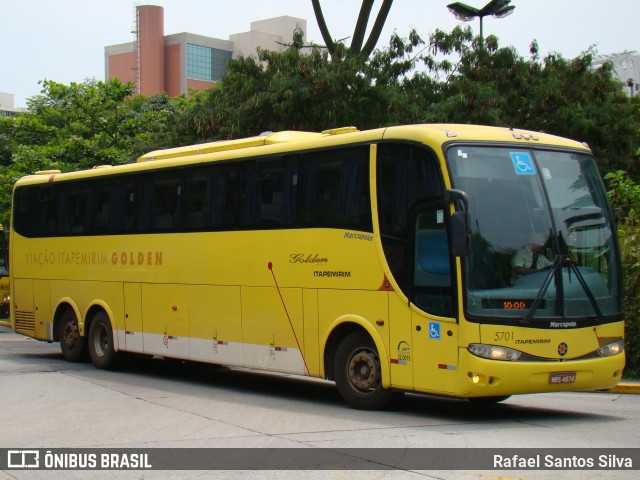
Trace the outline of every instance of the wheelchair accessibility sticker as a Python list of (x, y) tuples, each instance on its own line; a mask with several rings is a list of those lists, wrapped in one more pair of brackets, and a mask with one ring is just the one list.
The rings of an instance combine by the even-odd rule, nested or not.
[(517, 175), (535, 175), (536, 173), (532, 158), (528, 152), (509, 152)]
[(432, 339), (439, 340), (440, 338), (440, 324), (437, 322), (429, 322), (429, 338)]

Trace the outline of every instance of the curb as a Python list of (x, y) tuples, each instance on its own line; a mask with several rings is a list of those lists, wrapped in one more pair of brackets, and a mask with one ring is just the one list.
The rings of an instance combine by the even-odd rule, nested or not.
[(622, 382), (616, 386), (606, 391), (610, 393), (633, 394), (640, 394), (640, 382), (630, 382), (626, 383)]

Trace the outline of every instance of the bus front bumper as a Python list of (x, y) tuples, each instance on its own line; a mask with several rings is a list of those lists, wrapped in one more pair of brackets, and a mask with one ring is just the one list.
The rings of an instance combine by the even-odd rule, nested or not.
[(475, 356), (463, 347), (460, 351), (458, 370), (460, 376), (457, 395), (461, 397), (486, 397), (545, 392), (597, 390), (612, 388), (618, 383), (622, 375), (625, 363), (625, 354), (589, 359), (558, 361), (503, 361), (486, 359)]

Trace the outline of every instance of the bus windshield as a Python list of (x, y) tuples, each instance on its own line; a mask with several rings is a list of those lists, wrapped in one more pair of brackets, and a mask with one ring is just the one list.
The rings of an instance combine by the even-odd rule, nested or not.
[(470, 320), (504, 323), (511, 319), (523, 322), (571, 318), (577, 322), (610, 319), (621, 314), (621, 297), (617, 250), (611, 214), (607, 205), (605, 192), (593, 158), (587, 153), (502, 147), (452, 146), (447, 153), (453, 186), (469, 195), (469, 222), (471, 237), (471, 254), (464, 259), (465, 308)]

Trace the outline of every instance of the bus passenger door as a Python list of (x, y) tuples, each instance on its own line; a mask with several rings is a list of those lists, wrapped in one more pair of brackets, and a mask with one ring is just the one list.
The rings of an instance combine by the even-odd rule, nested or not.
[(457, 377), (457, 343), (458, 326), (455, 320), (455, 288), (454, 261), (450, 256), (447, 223), (448, 207), (444, 202), (421, 207), (413, 217), (412, 236), (412, 264), (410, 269), (412, 281), (411, 296), (412, 340), (412, 358), (415, 389), (451, 393), (455, 391), (455, 384)]

